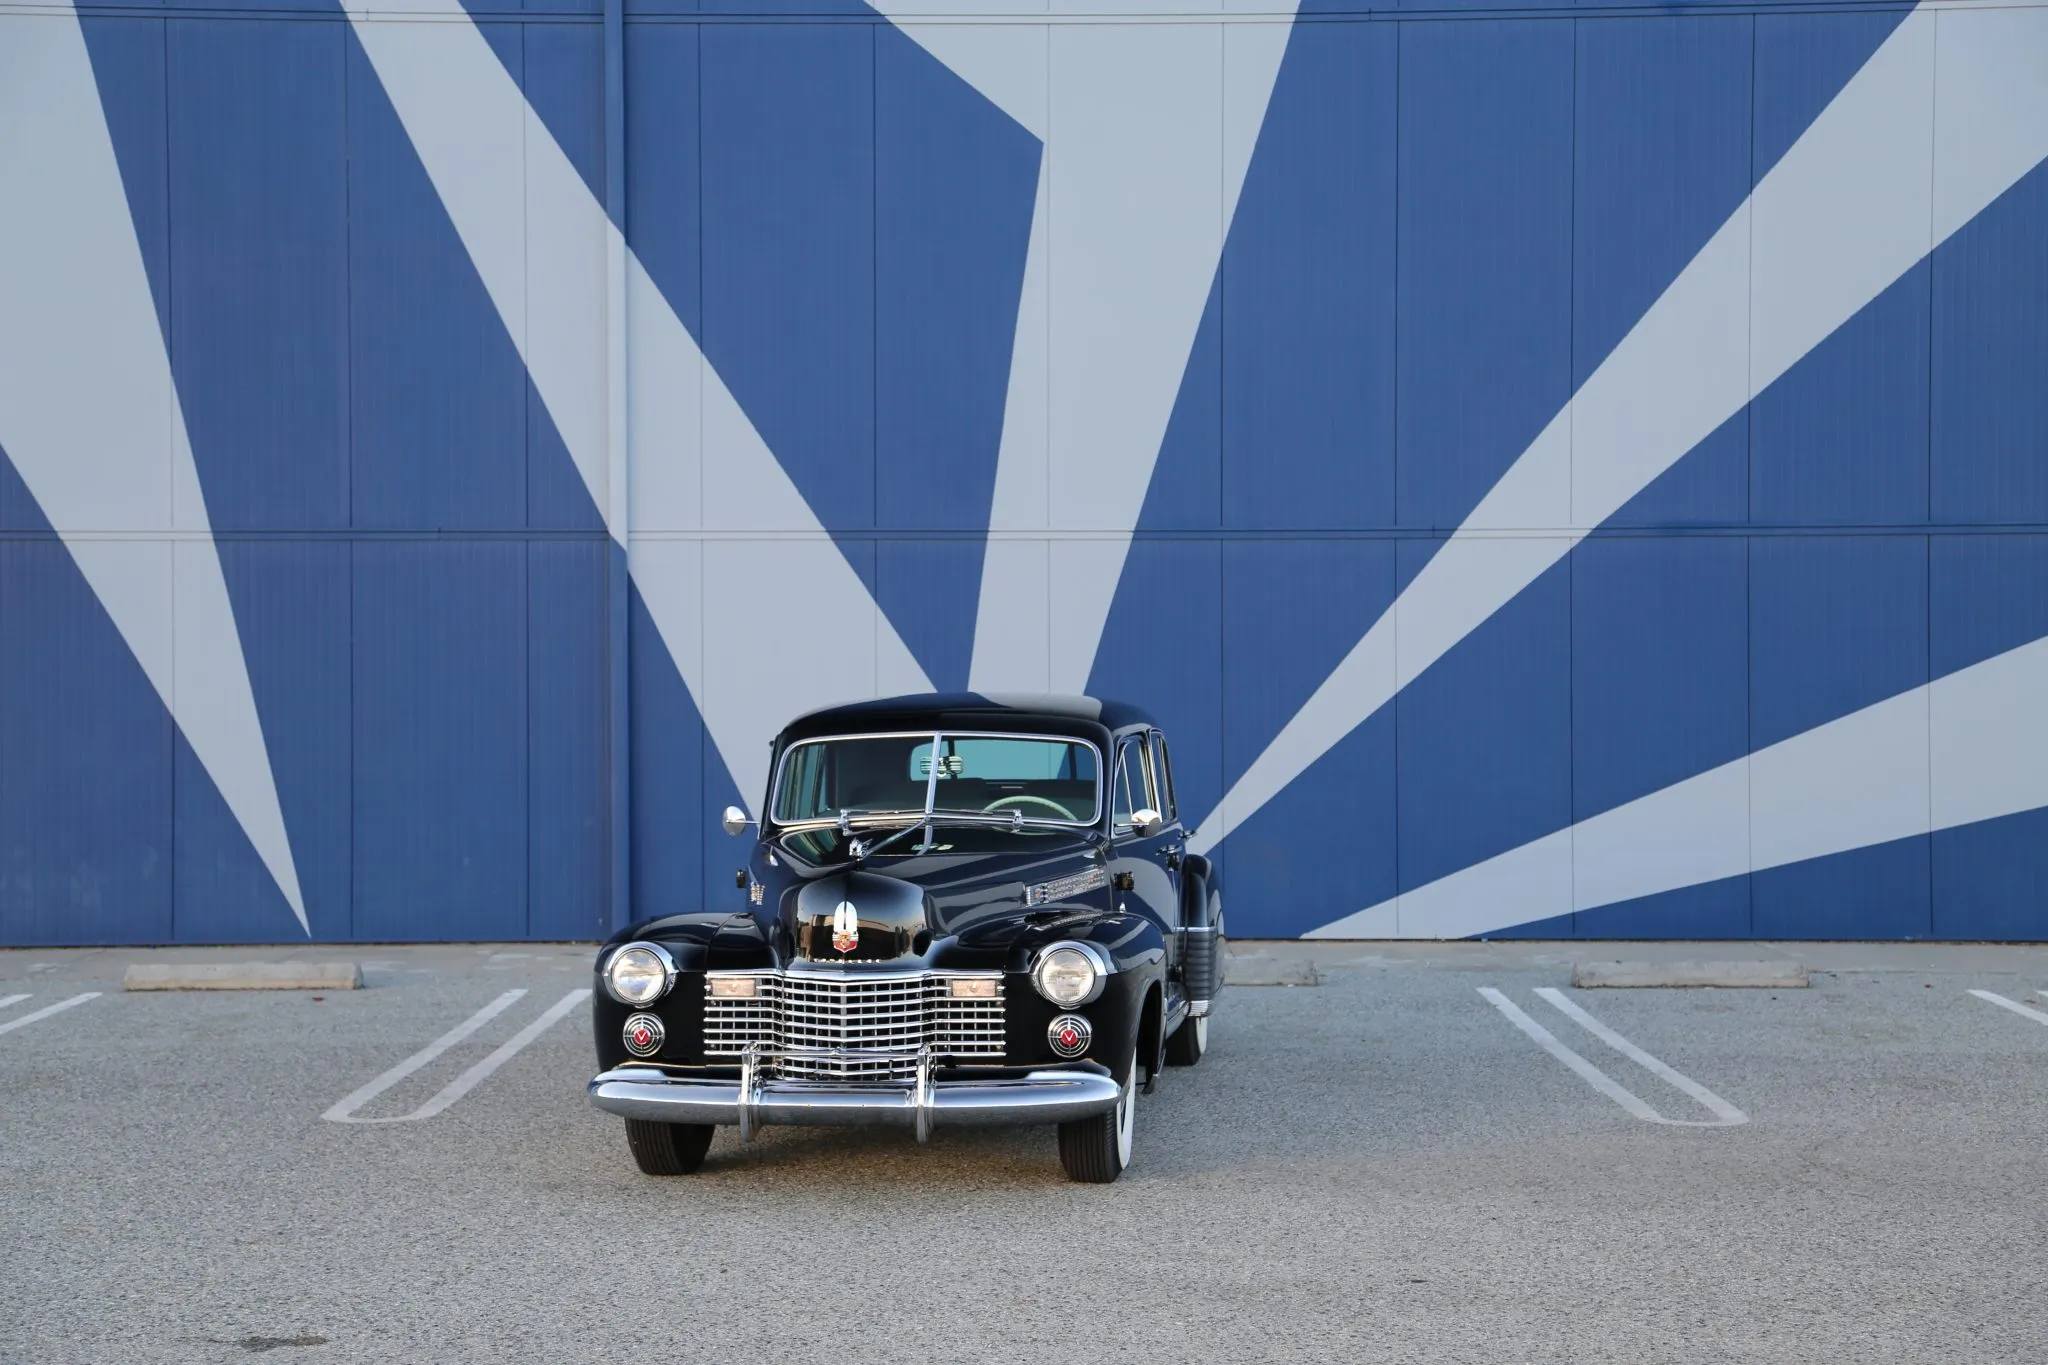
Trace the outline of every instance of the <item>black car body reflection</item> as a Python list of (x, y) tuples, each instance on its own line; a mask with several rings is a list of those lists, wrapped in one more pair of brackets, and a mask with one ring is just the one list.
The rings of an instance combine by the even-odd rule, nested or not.
[[(1130, 1161), (1137, 1093), (1153, 1088), (1164, 1065), (1199, 1062), (1221, 980), (1223, 926), (1218, 881), (1206, 859), (1187, 854), (1165, 735), (1135, 706), (1080, 697), (998, 698), (964, 694), (900, 697), (819, 711), (792, 722), (776, 739), (761, 823), (726, 904), (683, 910), (628, 926), (596, 959), (595, 1034), (601, 1073), (589, 1086), (595, 1104), (626, 1119), (629, 1144), (643, 1171), (675, 1175), (697, 1168), (718, 1124), (736, 1124), (743, 1139), (766, 1123), (903, 1125), (922, 1139), (937, 1125), (1057, 1123), (1063, 1164), (1075, 1180), (1112, 1181)], [(747, 830), (745, 813), (728, 811), (728, 829)]]

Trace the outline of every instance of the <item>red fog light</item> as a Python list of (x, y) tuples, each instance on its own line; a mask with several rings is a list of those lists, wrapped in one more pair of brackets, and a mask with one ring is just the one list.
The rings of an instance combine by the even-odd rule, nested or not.
[(1048, 1042), (1053, 1051), (1062, 1058), (1078, 1058), (1087, 1051), (1092, 1041), (1092, 1027), (1086, 1018), (1073, 1014), (1064, 1014), (1053, 1019), (1048, 1027)]
[(661, 1020), (652, 1014), (641, 1013), (630, 1016), (625, 1022), (623, 1029), (623, 1038), (626, 1049), (634, 1056), (643, 1057), (652, 1056), (660, 1050), (665, 1036), (665, 1030)]

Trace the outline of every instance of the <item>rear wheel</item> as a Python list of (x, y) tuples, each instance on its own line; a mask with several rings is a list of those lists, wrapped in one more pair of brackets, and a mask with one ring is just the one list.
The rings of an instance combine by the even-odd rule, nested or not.
[(1061, 1162), (1070, 1179), (1082, 1183), (1109, 1183), (1115, 1181), (1128, 1165), (1132, 1154), (1137, 1072), (1135, 1043), (1117, 1105), (1105, 1114), (1060, 1124), (1058, 1134)]
[(640, 1170), (646, 1175), (671, 1176), (693, 1173), (701, 1166), (715, 1131), (714, 1125), (684, 1125), (626, 1118), (625, 1125), (629, 1147)]
[(1208, 1046), (1208, 1016), (1187, 1018), (1167, 1042), (1166, 1060), (1169, 1065), (1185, 1067), (1197, 1064), (1206, 1053)]

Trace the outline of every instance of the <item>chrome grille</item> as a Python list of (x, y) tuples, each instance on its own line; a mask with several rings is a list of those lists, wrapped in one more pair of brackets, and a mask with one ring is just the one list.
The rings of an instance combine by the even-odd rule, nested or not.
[[(1001, 977), (988, 974), (852, 975), (774, 972), (749, 975), (757, 982), (755, 997), (712, 996), (706, 979), (704, 1047), (707, 1056), (739, 1058), (750, 1044), (762, 1043), (771, 1070), (784, 1078), (905, 1083), (914, 1079), (918, 1052), (927, 1045), (939, 1058), (1000, 1062), (1004, 1048), (1004, 1003)], [(952, 998), (949, 982), (963, 975), (995, 980), (995, 998)]]

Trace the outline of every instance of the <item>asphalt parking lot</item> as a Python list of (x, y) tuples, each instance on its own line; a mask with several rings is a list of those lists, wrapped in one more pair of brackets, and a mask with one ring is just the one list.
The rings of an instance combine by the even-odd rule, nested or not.
[(1573, 957), (1641, 952), (1530, 944), (1283, 945), (1256, 951), (1317, 959), (1319, 986), (1230, 989), (1206, 1060), (1140, 1102), (1135, 1166), (1109, 1188), (1067, 1184), (1049, 1130), (940, 1132), (925, 1149), (896, 1134), (774, 1128), (745, 1148), (723, 1131), (700, 1175), (662, 1182), (635, 1172), (617, 1122), (589, 1107), (585, 948), (362, 949), (367, 989), (337, 993), (123, 994), (119, 980), (137, 951), (0, 952), (0, 1360), (89, 1361), (1076, 1360), (1611, 1361), (2040, 1360), (2048, 1318), (2048, 949), (1884, 946), (1690, 949), (1716, 957), (1796, 954), (1818, 969), (1811, 989), (1579, 991), (1567, 987)]

